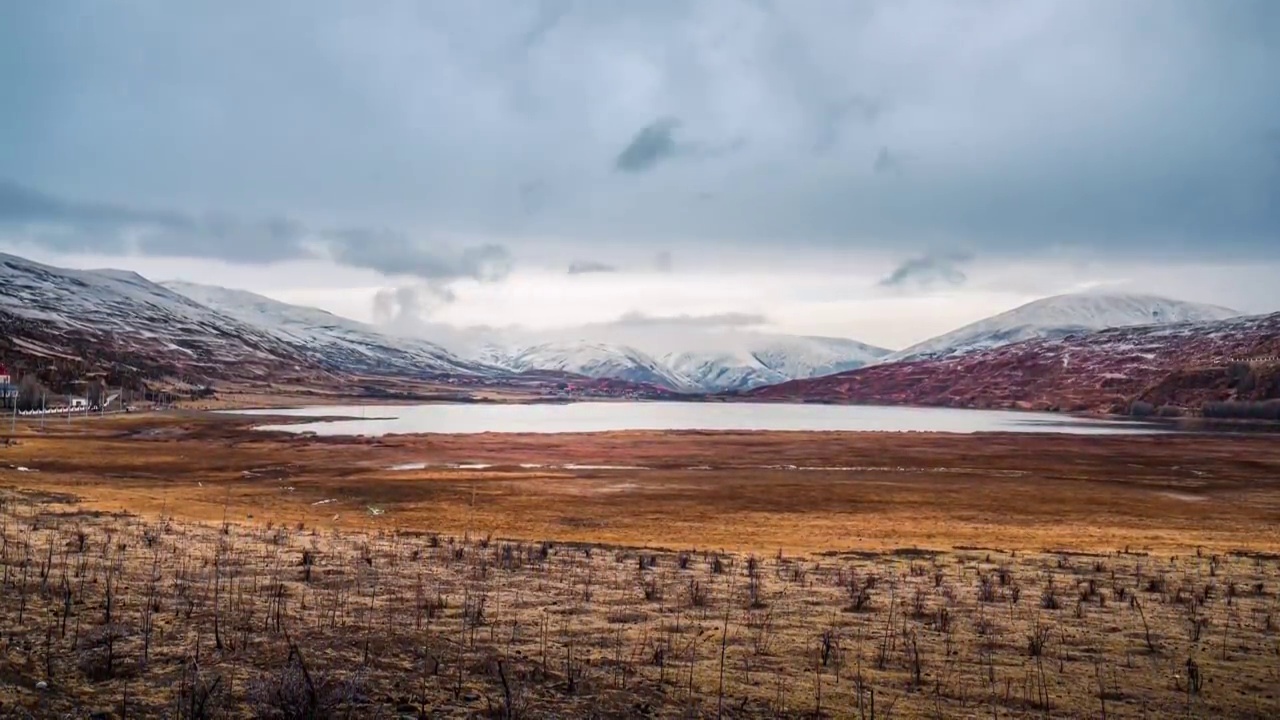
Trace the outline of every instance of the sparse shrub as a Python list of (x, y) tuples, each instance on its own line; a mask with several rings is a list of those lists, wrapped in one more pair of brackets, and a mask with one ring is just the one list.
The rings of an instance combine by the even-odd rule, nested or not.
[(860, 581), (856, 573), (851, 572), (847, 579), (845, 588), (849, 602), (847, 609), (853, 612), (862, 612), (870, 608), (872, 598), (871, 591), (873, 584), (872, 575)]
[(803, 563), (797, 561), (790, 565), (789, 569), (790, 579), (793, 583), (802, 584), (805, 582), (807, 573)]
[(997, 601), (997, 589), (991, 576), (985, 573), (979, 576), (978, 595), (978, 601), (988, 603)]
[(303, 568), (303, 578), (304, 582), (310, 582), (312, 578), (312, 569), (315, 562), (315, 552), (310, 549), (304, 548), (301, 555), (298, 565)]
[(688, 582), (687, 591), (687, 596), (690, 607), (700, 608), (707, 606), (709, 599), (709, 594), (706, 588), (696, 579), (690, 578)]
[(748, 577), (747, 591), (748, 595), (748, 607), (751, 609), (761, 609), (767, 606), (763, 596), (763, 578), (758, 574), (754, 574)]
[(659, 579), (656, 575), (645, 575), (641, 577), (641, 586), (643, 595), (646, 601), (655, 602), (663, 599), (663, 586)]
[(1051, 636), (1051, 628), (1041, 625), (1037, 622), (1027, 636), (1027, 649), (1029, 657), (1041, 657)]
[(248, 702), (256, 717), (274, 720), (324, 720), (350, 714), (360, 691), (360, 683), (354, 679), (340, 679), (327, 673), (309, 671), (299, 652), (294, 646), (285, 665), (274, 673), (263, 673), (249, 682), (247, 693)]
[(1090, 578), (1082, 584), (1079, 589), (1079, 601), (1084, 602), (1092, 600), (1098, 593), (1097, 582), (1094, 578)]
[(486, 596), (482, 594), (468, 595), (464, 600), (463, 611), (463, 617), (466, 624), (472, 627), (478, 627), (484, 625), (486, 621)]
[(228, 716), (231, 703), (230, 693), (221, 675), (206, 675), (195, 662), (189, 662), (184, 668), (178, 683), (177, 693), (175, 697), (172, 716), (180, 720), (213, 720)]
[(1042, 592), (1040, 605), (1043, 609), (1052, 610), (1056, 610), (1060, 609), (1060, 603), (1056, 593), (1056, 589), (1051, 579), (1046, 585)]
[(914, 591), (912, 599), (912, 617), (918, 619), (925, 617), (927, 614), (927, 595), (923, 588), (917, 587)]

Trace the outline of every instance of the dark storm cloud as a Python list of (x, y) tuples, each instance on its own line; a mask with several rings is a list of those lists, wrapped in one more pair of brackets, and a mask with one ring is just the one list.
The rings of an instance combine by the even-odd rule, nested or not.
[(919, 288), (926, 288), (938, 285), (958, 286), (964, 284), (968, 278), (959, 266), (973, 258), (970, 254), (961, 252), (931, 254), (913, 258), (904, 262), (878, 283), (881, 287), (892, 288), (901, 288), (911, 286)]
[[(9, 193), (7, 217), (63, 215), (65, 224), (105, 227), (146, 224), (153, 232), (131, 246), (150, 252), (175, 252), (189, 236), (219, 238), (216, 252), (261, 259), (297, 254), (299, 229), (286, 222), (245, 218), (289, 217), (305, 228), (388, 225), (493, 243), (535, 256), (541, 241), (638, 247), (689, 247), (691, 257), (743, 247), (923, 253), (940, 243), (971, 246), (988, 258), (1075, 248), (1100, 256), (1162, 257), (1177, 252), (1217, 258), (1280, 257), (1280, 178), (1265, 135), (1280, 127), (1280, 4), (1272, 0), (1052, 0), (955, 3), (876, 0), (849, 3), (655, 0), (643, 3), (495, 0), (439, 4), (390, 0), (365, 13), (340, 0), (259, 3), (250, 17), (238, 3), (195, 0), (182, 3), (13, 3), (0, 30), (0, 171), (29, 185), (96, 202), (69, 208)], [(393, 239), (366, 254), (337, 237), (335, 254), (366, 266), (407, 265), (430, 273), (435, 264)], [(47, 233), (39, 239), (55, 249), (78, 244), (120, 245), (122, 238)], [(227, 218), (137, 211), (137, 208), (226, 208)], [(710, 189), (715, 202), (689, 202)]]
[(753, 313), (733, 312), (698, 315), (685, 314), (675, 315), (651, 315), (638, 311), (632, 311), (624, 314), (608, 325), (615, 327), (626, 327), (630, 328), (653, 327), (718, 328), (739, 328), (761, 326), (770, 322), (765, 315)]
[(257, 263), (327, 256), (340, 264), (395, 275), (412, 276), (436, 282), (470, 277), (484, 282), (500, 280), (510, 272), (512, 261), (507, 248), (493, 243), (455, 249), (443, 243), (428, 243), (399, 231), (382, 228), (309, 229), (288, 217), (249, 221), (216, 212), (202, 215), (135, 208), (116, 204), (83, 202), (64, 199), (11, 181), (0, 181), (0, 231), (18, 232), (30, 240), (59, 251), (110, 254), (140, 253), (146, 255), (219, 259), (236, 263)]
[(619, 270), (616, 266), (598, 261), (584, 260), (571, 262), (567, 270), (567, 274), (574, 275), (600, 273), (611, 273)]

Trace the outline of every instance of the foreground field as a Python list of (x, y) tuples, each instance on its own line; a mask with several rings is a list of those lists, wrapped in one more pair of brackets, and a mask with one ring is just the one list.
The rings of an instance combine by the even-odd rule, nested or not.
[[(1119, 438), (812, 434), (619, 434), (584, 436), (490, 436), (325, 440), (255, 435), (238, 419), (156, 415), (21, 430), (14, 446), (0, 447), (0, 633), (0, 717), (42, 717), (99, 712), (131, 717), (945, 717), (1274, 717), (1280, 710), (1279, 449), (1266, 437)], [(495, 467), (419, 467), (431, 462)]]

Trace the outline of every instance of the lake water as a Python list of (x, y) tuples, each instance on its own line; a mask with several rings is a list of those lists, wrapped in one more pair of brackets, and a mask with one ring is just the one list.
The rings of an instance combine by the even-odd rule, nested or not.
[(259, 429), (317, 433), (323, 435), (376, 435), (418, 433), (570, 433), (632, 430), (766, 430), (789, 431), (915, 431), (961, 433), (990, 432), (1049, 432), (1079, 434), (1141, 434), (1165, 431), (1158, 427), (1130, 422), (1078, 418), (1048, 413), (875, 406), (788, 404), (665, 402), (582, 402), (562, 404), (433, 404), (409, 406), (337, 406), (239, 411), (250, 414), (285, 416), (349, 418), (284, 425), (264, 425)]

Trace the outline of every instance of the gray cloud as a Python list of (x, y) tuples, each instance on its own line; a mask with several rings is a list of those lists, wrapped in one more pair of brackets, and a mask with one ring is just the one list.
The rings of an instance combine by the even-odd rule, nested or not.
[(620, 328), (663, 327), (704, 328), (737, 328), (754, 327), (768, 324), (769, 320), (765, 315), (755, 313), (733, 312), (699, 315), (684, 314), (676, 315), (652, 315), (637, 311), (630, 311), (607, 325)]
[[(1043, 0), (1039, 2), (921, 3), (881, 0), (850, 3), (655, 0), (643, 3), (548, 2), (385, 3), (377, 14), (357, 12), (340, 0), (307, 3), (308, 33), (296, 33), (297, 9), (286, 3), (259, 4), (250, 19), (236, 3), (192, 0), (176, 3), (20, 3), (0, 26), (0, 166), (10, 178), (100, 203), (74, 208), (81, 227), (152, 226), (141, 240), (72, 232), (40, 234), (47, 247), (127, 245), (131, 251), (171, 252), (192, 235), (215, 238), (239, 258), (294, 256), (299, 228), (250, 218), (287, 217), (302, 228), (387, 226), (420, 230), (423, 238), (464, 237), (534, 255), (545, 238), (578, 246), (678, 247), (691, 256), (771, 245), (793, 250), (924, 253), (940, 243), (970, 245), (987, 257), (1034, 255), (1068, 247), (1096, 256), (1280, 257), (1280, 205), (1275, 155), (1260, 143), (1280, 125), (1280, 86), (1272, 80), (1280, 59), (1280, 7), (1272, 0)], [(140, 212), (145, 208), (227, 208), (227, 217)], [(68, 209), (19, 198), (20, 212), (46, 217)], [(405, 257), (394, 243), (369, 263)], [(689, 202), (711, 187), (715, 202)]]
[(675, 118), (660, 118), (643, 127), (620, 153), (615, 160), (615, 169), (625, 172), (641, 172), (651, 169), (659, 163), (680, 154), (681, 150), (674, 138), (674, 131), (680, 127), (680, 121)]
[(660, 251), (655, 254), (653, 261), (654, 267), (658, 272), (668, 273), (673, 271), (674, 267), (674, 259), (672, 253), (668, 251)]
[(350, 228), (325, 232), (320, 235), (328, 242), (333, 258), (341, 264), (372, 269), (388, 274), (410, 275), (434, 281), (469, 278), (485, 282), (501, 281), (510, 273), (513, 261), (509, 252), (504, 246), (489, 244), (467, 247), (459, 251), (444, 247), (426, 248), (422, 242), (402, 232), (388, 229)]
[(614, 166), (616, 170), (628, 173), (638, 173), (650, 170), (663, 162), (679, 157), (710, 159), (726, 156), (741, 150), (746, 144), (745, 138), (736, 138), (723, 144), (713, 144), (676, 141), (675, 134), (682, 124), (677, 118), (660, 118), (643, 127), (615, 158)]
[(575, 261), (570, 264), (567, 270), (567, 274), (572, 275), (599, 273), (608, 273), (615, 272), (619, 269), (613, 265), (602, 262), (587, 260)]
[(926, 288), (938, 285), (960, 286), (969, 279), (959, 266), (973, 258), (967, 252), (947, 252), (926, 255), (909, 259), (900, 265), (891, 273), (879, 281), (880, 287), (893, 288), (900, 288), (911, 286)]
[(149, 255), (219, 259), (239, 263), (259, 263), (324, 256), (346, 266), (370, 269), (390, 275), (414, 276), (437, 284), (465, 277), (487, 282), (502, 280), (510, 271), (512, 260), (507, 248), (493, 243), (455, 249), (441, 242), (428, 243), (399, 231), (383, 228), (310, 229), (288, 217), (249, 221), (223, 214), (195, 215), (181, 212), (149, 210), (114, 204), (66, 200), (11, 181), (0, 181), (0, 227), (19, 229), (39, 243), (59, 251)]

